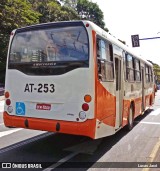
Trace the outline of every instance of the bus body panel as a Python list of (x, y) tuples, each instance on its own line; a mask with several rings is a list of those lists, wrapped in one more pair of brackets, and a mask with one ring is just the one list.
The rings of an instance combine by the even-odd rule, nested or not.
[(83, 122), (72, 122), (68, 121), (52, 120), (48, 119), (32, 118), (22, 117), (16, 116), (12, 116), (10, 115), (6, 112), (4, 112), (3, 117), (5, 126), (12, 127), (17, 127), (30, 129), (46, 131), (61, 133), (77, 135), (81, 135), (91, 137), (89, 138), (95, 139), (95, 127), (96, 123), (95, 119), (88, 119), (87, 121)]
[[(29, 75), (15, 69), (8, 69), (6, 72), (6, 91), (10, 93), (11, 106), (14, 110), (10, 113), (8, 112), (4, 112), (4, 122), (6, 126), (23, 127), (23, 128), (43, 130), (56, 131), (56, 127), (57, 121), (61, 126), (59, 132), (64, 133), (80, 135), (88, 136), (95, 139), (95, 123), (94, 119), (95, 115), (94, 108), (95, 97), (94, 72), (94, 67), (89, 67), (81, 68), (77, 68), (63, 74), (57, 75), (41, 76), (33, 75)], [(88, 102), (89, 109), (85, 113), (85, 119), (81, 119), (79, 115), (81, 111), (83, 111), (82, 105), (86, 103), (84, 99), (85, 95), (91, 96), (91, 102)], [(92, 41), (91, 32), (91, 27), (88, 27), (86, 30), (89, 35), (89, 41)], [(90, 56), (92, 56), (92, 50), (93, 48), (91, 44), (89, 44), (89, 50)], [(92, 58), (89, 58), (89, 66), (93, 66), (93, 62)], [(14, 31), (11, 37), (10, 42), (10, 46), (14, 35), (16, 31)], [(26, 118), (29, 125), (29, 127), (26, 127), (25, 122)], [(9, 108), (6, 104), (5, 111)], [(51, 127), (53, 122), (53, 128)], [(82, 126), (79, 126), (80, 122)], [(45, 125), (48, 123), (48, 126)], [(71, 129), (75, 128), (75, 130)], [(53, 90), (54, 85), (54, 92)]]
[(115, 133), (115, 128), (113, 126), (109, 126), (108, 121), (109, 118), (104, 118), (106, 119), (101, 120), (103, 121), (97, 120), (96, 124), (96, 128), (95, 139), (96, 139), (112, 135)]
[(113, 95), (103, 87), (103, 86), (97, 79), (97, 86), (96, 91), (97, 89), (96, 95), (97, 99), (96, 100), (97, 103), (95, 104), (96, 106), (96, 117), (97, 121), (96, 128), (96, 133), (95, 137), (98, 138), (107, 136), (111, 135), (115, 133), (116, 109), (115, 105), (116, 103), (116, 97)]
[[(6, 73), (6, 84), (5, 91), (9, 92), (10, 96), (6, 98), (11, 100), (11, 105), (5, 105), (4, 122), (6, 126), (20, 127), (24, 128), (41, 130), (85, 136), (95, 139), (111, 135), (118, 131), (121, 128), (128, 124), (129, 113), (131, 104), (133, 107), (133, 117), (135, 118), (141, 114), (153, 104), (154, 100), (154, 85), (151, 80), (147, 83), (146, 76), (146, 65), (152, 69), (152, 65), (132, 52), (129, 48), (124, 45), (90, 21), (73, 22), (63, 22), (53, 23), (56, 27), (60, 24), (63, 28), (73, 26), (77, 24), (84, 27), (88, 37), (89, 59), (89, 63), (88, 67), (82, 67), (73, 69), (65, 73), (56, 75), (34, 75), (26, 74), (14, 68), (7, 68)], [(98, 67), (97, 38), (98, 36), (111, 44), (113, 52), (113, 61), (114, 77), (112, 81), (103, 81), (99, 78)], [(141, 81), (130, 81), (126, 80), (126, 53), (130, 54), (140, 61), (140, 69), (144, 69), (141, 76)], [(39, 28), (43, 30), (44, 25), (46, 29), (48, 24), (42, 24), (34, 26), (26, 27), (25, 31), (35, 30)], [(85, 95), (89, 95), (91, 97), (91, 101), (87, 102), (85, 100)], [(81, 33), (79, 30), (78, 36), (73, 35), (72, 38), (76, 37), (75, 41), (78, 40)], [(84, 119), (80, 119), (80, 113), (84, 111)], [(85, 111), (82, 106), (84, 104), (90, 108)], [(8, 52), (7, 66), (9, 66), (9, 57), (10, 49)], [(12, 112), (7, 112), (11, 109), (10, 107), (14, 108)], [(10, 44), (12, 46), (12, 37), (11, 35)], [(76, 45), (72, 42), (74, 48), (76, 49)], [(48, 25), (52, 29), (52, 23)], [(120, 68), (120, 75), (117, 74)], [(54, 39), (54, 34), (50, 36)], [(83, 46), (77, 46), (83, 48)], [(119, 87), (117, 90), (117, 84)], [(66, 35), (70, 36), (71, 34)]]
[(97, 62), (96, 39), (96, 32), (94, 31), (92, 31), (93, 43), (93, 55), (94, 59), (95, 77), (95, 109), (96, 125), (96, 129), (95, 138), (98, 138), (107, 136), (111, 135), (115, 133), (115, 109), (116, 111), (115, 104), (115, 96), (114, 92), (115, 92), (113, 84), (113, 82), (111, 83), (104, 82), (100, 82), (98, 78), (97, 66)]
[[(94, 119), (94, 92), (92, 87), (93, 77), (88, 76), (92, 74), (90, 74), (88, 69), (79, 68), (65, 74), (57, 76), (43, 76), (39, 77), (35, 76), (28, 76), (18, 71), (14, 70), (9, 70), (7, 73), (6, 87), (6, 91), (10, 92), (10, 98), (13, 108), (13, 114), (21, 116), (40, 118), (53, 119), (71, 121), (76, 121), (77, 118), (79, 118), (79, 114), (82, 110), (82, 104), (85, 103), (84, 96), (88, 94), (92, 96), (92, 100), (89, 105), (89, 110), (85, 112), (87, 116), (86, 119)], [(53, 93), (47, 92), (48, 93), (42, 92), (38, 92), (39, 87), (38, 84), (43, 84), (41, 85), (47, 84), (50, 89), (49, 85), (54, 84), (55, 91)], [(18, 114), (18, 103), (23, 104), (24, 102), (25, 110), (21, 115), (20, 111)], [(36, 107), (41, 104), (45, 106), (46, 103), (46, 109)], [(79, 120), (79, 122), (83, 122), (86, 120)], [(13, 84), (9, 84), (8, 81), (12, 83)], [(47, 106), (50, 106), (48, 110)], [(43, 92), (44, 87), (42, 87)], [(31, 87), (30, 85), (34, 85)], [(7, 110), (6, 107), (6, 105), (5, 110)]]

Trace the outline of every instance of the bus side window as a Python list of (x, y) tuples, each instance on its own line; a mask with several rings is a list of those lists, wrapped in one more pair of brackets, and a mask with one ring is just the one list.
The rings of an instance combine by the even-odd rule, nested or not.
[(146, 83), (149, 83), (150, 82), (150, 78), (149, 74), (150, 76), (149, 71), (149, 66), (147, 64), (145, 67), (145, 73), (146, 79)]
[(98, 71), (98, 77), (101, 81), (102, 80), (101, 69), (101, 62), (100, 49), (100, 39), (97, 38), (97, 63), (98, 67), (97, 65)]
[(146, 83), (153, 82), (153, 75), (151, 67), (146, 64), (145, 69), (146, 67), (145, 71), (146, 75), (145, 73), (146, 77)]
[(134, 61), (134, 67), (135, 75), (134, 73), (135, 79), (135, 81), (139, 81), (140, 83), (141, 79), (141, 71), (140, 64), (140, 60), (139, 60), (135, 58)]
[(105, 49), (105, 42), (102, 40), (98, 38), (97, 39), (97, 58), (98, 72), (98, 76), (99, 80), (104, 81), (106, 80), (105, 67), (106, 52)]
[(130, 82), (134, 82), (135, 77), (134, 74), (135, 74), (134, 69), (134, 60), (133, 56), (127, 53), (126, 54), (126, 80)]
[(104, 40), (97, 38), (97, 58), (98, 72), (98, 76), (101, 81), (113, 81), (114, 77), (113, 71), (114, 73), (113, 66), (113, 52), (112, 45), (108, 42)]

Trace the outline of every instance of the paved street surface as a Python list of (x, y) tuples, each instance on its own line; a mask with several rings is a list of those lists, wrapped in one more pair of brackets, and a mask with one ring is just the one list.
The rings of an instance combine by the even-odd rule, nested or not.
[[(160, 169), (155, 167), (157, 163), (159, 167), (160, 167), (160, 145), (160, 89), (156, 94), (156, 98), (155, 103), (150, 111), (139, 117), (135, 121), (135, 125), (133, 129), (129, 132), (126, 131), (125, 128), (116, 133), (115, 135), (100, 139), (96, 140), (91, 140), (87, 138), (79, 136), (75, 136), (51, 133), (46, 132), (42, 131), (30, 130), (18, 128), (6, 128), (3, 123), (2, 115), (4, 102), (2, 99), (0, 102), (0, 161), (6, 163), (14, 162), (21, 163), (21, 165), (12, 165), (12, 167), (25, 167), (26, 162), (33, 164), (38, 162), (47, 167), (46, 169), (42, 168), (33, 170), (37, 170), (49, 171), (54, 170), (63, 170), (62, 167), (66, 169), (74, 166), (77, 161), (76, 166), (76, 170), (93, 170), (100, 171), (98, 170), (117, 171), (121, 171), (126, 170), (133, 171), (153, 171), (160, 171)], [(149, 162), (158, 162), (154, 165), (152, 165), (153, 168), (145, 168), (148, 163)], [(37, 167), (41, 167), (38, 164)], [(23, 170), (22, 168), (17, 170)], [(126, 167), (125, 169), (121, 167)], [(135, 166), (135, 168), (131, 167)]]

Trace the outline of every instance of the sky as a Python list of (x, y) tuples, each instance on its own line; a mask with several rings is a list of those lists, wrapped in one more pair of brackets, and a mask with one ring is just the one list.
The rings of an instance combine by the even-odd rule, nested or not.
[[(90, 1), (95, 2), (98, 4), (104, 15), (104, 19), (105, 25), (108, 28), (110, 33), (118, 39), (125, 41), (128, 46), (132, 48), (131, 35), (139, 34), (139, 39), (145, 38), (156, 37), (160, 37), (160, 0), (92, 0)], [(133, 48), (133, 52), (134, 51), (145, 59), (150, 60), (155, 63), (159, 65), (160, 65), (160, 39), (153, 39), (151, 40), (140, 40), (140, 47), (137, 47)]]

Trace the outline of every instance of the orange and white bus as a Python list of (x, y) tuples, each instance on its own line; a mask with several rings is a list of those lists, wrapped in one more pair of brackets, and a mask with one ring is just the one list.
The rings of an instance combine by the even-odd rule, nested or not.
[(66, 22), (57, 22), (34, 25), (12, 31), (10, 41), (7, 62), (5, 89), (5, 95), (4, 122), (6, 127), (19, 127), (23, 128), (86, 136), (95, 139), (111, 135), (115, 133), (126, 125), (132, 130), (134, 118), (144, 113), (144, 111), (150, 107), (154, 101), (154, 87), (153, 68), (151, 64), (134, 53), (126, 46), (96, 25), (89, 21), (70, 21)]

